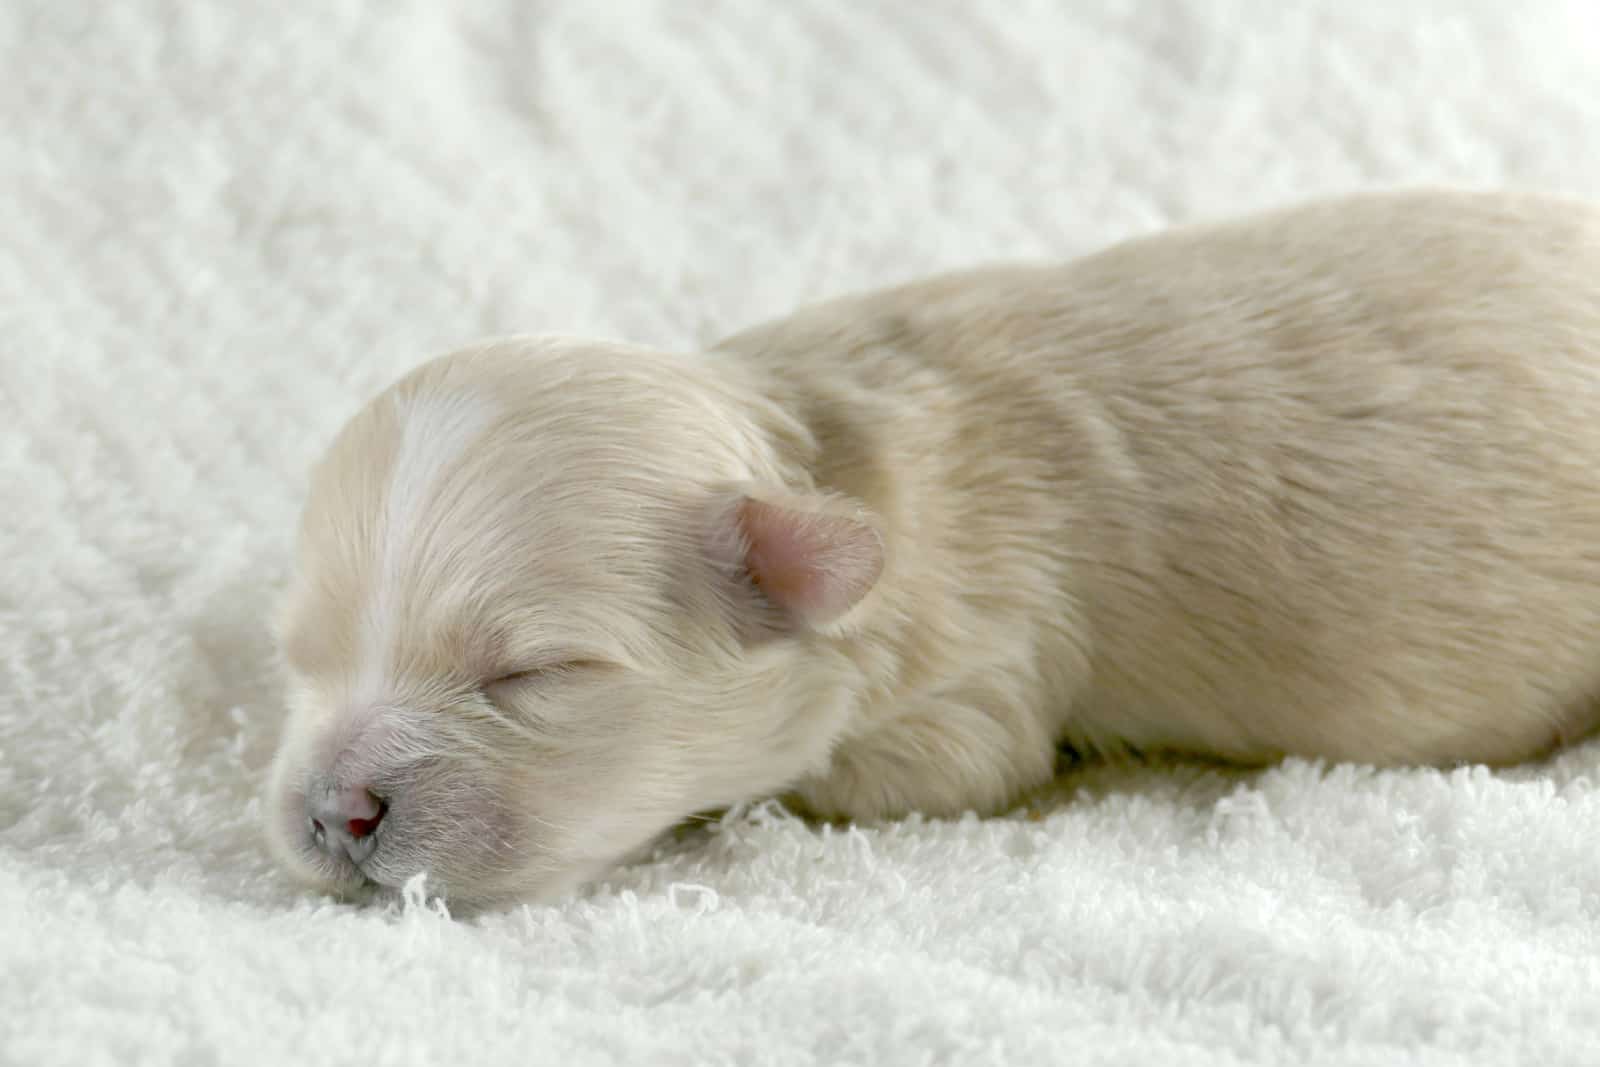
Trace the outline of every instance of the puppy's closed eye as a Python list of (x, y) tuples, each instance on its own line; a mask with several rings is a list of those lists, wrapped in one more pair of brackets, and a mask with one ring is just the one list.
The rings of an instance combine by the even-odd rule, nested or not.
[(551, 676), (562, 672), (568, 668), (559, 665), (552, 667), (539, 667), (516, 670), (495, 677), (484, 683), (485, 688), (505, 687), (506, 686), (528, 684), (545, 680)]
[(584, 716), (574, 714), (574, 688), (617, 670), (615, 665), (593, 660), (569, 659), (500, 672), (479, 687), (483, 697), (496, 708), (542, 734), (567, 736), (585, 729)]
[(608, 665), (596, 660), (570, 659), (510, 670), (497, 674), (482, 684), (482, 688), (487, 692), (498, 690), (517, 690), (554, 683), (584, 672), (592, 672), (606, 669)]

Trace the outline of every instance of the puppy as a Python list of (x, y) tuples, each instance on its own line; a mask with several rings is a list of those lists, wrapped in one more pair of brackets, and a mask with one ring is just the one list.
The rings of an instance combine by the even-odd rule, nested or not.
[(291, 869), (330, 890), (399, 885), (419, 870), (452, 899), (481, 905), (552, 896), (600, 872), (689, 814), (774, 794), (825, 817), (996, 812), (1052, 776), (1059, 745), (1094, 753), (1165, 749), (1255, 763), (1290, 754), (1382, 764), (1521, 761), (1590, 728), (1600, 693), (1600, 210), (1541, 196), (1409, 192), (1342, 199), (1130, 242), (1065, 266), (979, 270), (823, 304), (693, 355), (555, 338), (502, 340), (426, 363), (358, 413), (314, 472), (281, 629), (291, 708), (270, 780), (270, 838)]

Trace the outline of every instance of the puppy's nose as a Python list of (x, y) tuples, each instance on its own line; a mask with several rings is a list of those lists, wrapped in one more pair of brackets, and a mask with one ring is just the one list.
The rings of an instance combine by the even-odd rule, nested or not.
[(358, 865), (370, 855), (375, 847), (374, 834), (387, 810), (384, 803), (367, 789), (360, 787), (336, 787), (330, 786), (311, 790), (308, 799), (308, 825), (316, 846), (335, 858), (346, 856)]

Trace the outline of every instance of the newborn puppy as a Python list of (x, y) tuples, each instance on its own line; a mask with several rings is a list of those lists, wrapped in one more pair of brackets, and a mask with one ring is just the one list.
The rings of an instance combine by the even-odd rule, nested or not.
[(280, 634), (293, 694), (270, 785), (271, 838), (289, 867), (329, 889), (398, 885), (420, 870), (453, 900), (486, 905), (553, 895), (601, 871), (689, 814), (775, 793), (818, 815), (863, 818), (998, 811), (1052, 775), (1059, 744), (1094, 753), (1168, 749), (1256, 763), (1289, 754), (1378, 763), (1524, 760), (1590, 728), (1600, 690), (1600, 211), (1551, 197), (1429, 192), (1359, 196), (1130, 242), (1065, 266), (979, 270), (823, 304), (691, 356), (566, 338), (502, 340), (427, 363), (377, 398), (345, 428), (315, 472)]

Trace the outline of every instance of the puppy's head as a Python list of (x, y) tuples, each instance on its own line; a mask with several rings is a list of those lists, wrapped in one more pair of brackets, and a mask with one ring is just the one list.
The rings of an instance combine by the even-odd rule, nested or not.
[(269, 834), (280, 857), (301, 876), (334, 890), (400, 885), (419, 871), (452, 899), (480, 904), (552, 895), (604, 869), (689, 814), (778, 790), (822, 764), (849, 708), (853, 675), (834, 641), (874, 584), (883, 563), (881, 540), (861, 509), (804, 485), (807, 432), (753, 393), (741, 394), (706, 362), (631, 348), (554, 340), (515, 340), (455, 354), (424, 366), (380, 396), (348, 424), (316, 470), (300, 530), (297, 571), (279, 626), (290, 683), (290, 711), (269, 784)]

